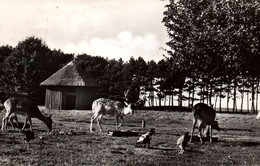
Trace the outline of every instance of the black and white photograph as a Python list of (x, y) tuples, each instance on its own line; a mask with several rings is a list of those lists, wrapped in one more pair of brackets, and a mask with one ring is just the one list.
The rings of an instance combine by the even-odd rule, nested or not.
[(260, 0), (46, 0), (42, 1), (24, 0), (0, 0), (0, 34), (0, 117), (1, 121), (0, 140), (0, 166), (7, 166), (130, 166), (184, 166), (189, 165), (222, 166), (231, 165), (256, 166), (260, 164)]

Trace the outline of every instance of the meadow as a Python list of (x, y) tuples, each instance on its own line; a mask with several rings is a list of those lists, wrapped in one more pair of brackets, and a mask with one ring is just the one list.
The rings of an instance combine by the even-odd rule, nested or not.
[[(197, 138), (193, 143), (189, 143), (184, 154), (178, 154), (180, 150), (176, 145), (177, 139), (185, 132), (190, 132), (192, 125), (192, 116), (191, 112), (180, 112), (145, 110), (137, 110), (135, 115), (130, 115), (125, 117), (125, 122), (120, 130), (126, 130), (135, 131), (141, 134), (146, 133), (151, 127), (155, 128), (156, 135), (152, 139), (150, 149), (137, 147), (134, 145), (139, 136), (117, 137), (109, 135), (107, 131), (111, 131), (115, 129), (115, 118), (107, 116), (103, 117), (102, 124), (104, 132), (99, 131), (95, 122), (94, 124), (95, 132), (89, 132), (91, 110), (48, 110), (41, 106), (42, 113), (51, 114), (53, 118), (53, 132), (48, 133), (45, 124), (37, 119), (33, 119), (33, 127), (36, 138), (28, 143), (24, 141), (24, 135), (17, 129), (14, 130), (9, 126), (7, 131), (1, 131), (0, 136), (0, 165), (40, 165), (49, 166), (58, 165), (62, 166), (79, 165), (127, 165), (141, 165), (225, 165), (260, 165), (260, 121), (255, 119), (255, 115), (247, 114), (237, 114), (217, 113), (217, 117), (220, 127), (225, 131), (212, 131), (216, 141), (212, 143), (208, 142), (201, 144)], [(142, 116), (146, 121), (146, 127), (142, 129)], [(24, 120), (22, 116), (19, 117), (20, 126)], [(195, 139), (199, 131), (195, 130)]]

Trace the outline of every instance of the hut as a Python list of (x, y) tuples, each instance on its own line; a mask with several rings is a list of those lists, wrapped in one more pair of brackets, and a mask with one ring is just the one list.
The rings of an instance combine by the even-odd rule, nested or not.
[(81, 110), (86, 109), (91, 109), (92, 102), (96, 99), (96, 91), (99, 86), (97, 82), (94, 78), (87, 74), (85, 72), (82, 68), (78, 67), (73, 61), (66, 65), (40, 84), (42, 86), (46, 87), (45, 106), (49, 109), (62, 109), (66, 110), (77, 109)]

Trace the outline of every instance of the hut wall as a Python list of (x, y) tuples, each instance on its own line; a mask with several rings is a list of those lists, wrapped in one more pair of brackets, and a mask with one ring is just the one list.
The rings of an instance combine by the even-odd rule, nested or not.
[(77, 92), (76, 108), (79, 109), (85, 109), (90, 110), (93, 102), (96, 98), (96, 88), (84, 87), (79, 87), (78, 86), (76, 94)]
[(53, 88), (47, 88), (46, 91), (45, 104), (46, 108), (51, 109), (62, 109), (62, 92), (60, 91), (56, 88), (52, 87)]
[(58, 87), (48, 87), (46, 90), (45, 106), (49, 109), (55, 109), (62, 110), (60, 109), (69, 110), (73, 109), (84, 110), (90, 110), (92, 106), (93, 101), (96, 99), (96, 88), (86, 87), (75, 87), (71, 86), (65, 87), (60, 87), (56, 86)]

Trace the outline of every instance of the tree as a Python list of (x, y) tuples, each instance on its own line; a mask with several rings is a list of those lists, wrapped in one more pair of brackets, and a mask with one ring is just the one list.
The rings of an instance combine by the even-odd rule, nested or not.
[(16, 95), (23, 94), (32, 99), (37, 100), (43, 103), (44, 99), (44, 89), (39, 86), (42, 81), (43, 81), (52, 74), (57, 71), (58, 67), (60, 67), (61, 63), (70, 61), (74, 55), (62, 56), (61, 55), (60, 59), (52, 55), (53, 52), (49, 49), (45, 42), (39, 38), (33, 37), (28, 37), (23, 41), (19, 42), (17, 46), (13, 49), (10, 55), (4, 60), (2, 64), (4, 69), (4, 89), (9, 91), (15, 93)]
[(39, 85), (41, 79), (41, 74), (38, 69), (39, 63), (37, 60), (38, 56), (43, 56), (47, 55), (49, 50), (45, 43), (40, 39), (38, 39), (34, 37), (30, 37), (23, 41), (24, 42), (19, 42), (17, 46), (14, 49), (10, 56), (5, 59), (4, 64), (3, 64), (5, 68), (4, 70), (6, 78), (5, 81), (6, 82), (5, 87), (12, 91), (14, 91), (20, 93), (25, 93), (29, 95), (31, 95), (34, 90), (36, 90)]
[(159, 101), (159, 106), (161, 106), (161, 100), (163, 97), (163, 93), (159, 90), (161, 89), (156, 89), (155, 86), (157, 86), (159, 83), (160, 79), (158, 73), (158, 68), (156, 62), (155, 62), (152, 60), (147, 63), (147, 68), (145, 78), (145, 91), (149, 92), (149, 101), (150, 105), (154, 106), (154, 98), (155, 100), (154, 92), (157, 92), (157, 96)]
[[(227, 91), (231, 91), (236, 99), (237, 80), (242, 76), (250, 79), (252, 90), (252, 100), (254, 100), (254, 94), (259, 77), (259, 67), (256, 65), (259, 61), (259, 33), (260, 5), (257, 0), (225, 1), (227, 0), (203, 0), (199, 1), (187, 0), (181, 0), (179, 1), (171, 1), (164, 13), (165, 16), (163, 22), (167, 28), (168, 33), (171, 40), (166, 44), (172, 49), (167, 52), (174, 59), (174, 63), (182, 66), (188, 72), (188, 76), (192, 78), (194, 76), (198, 77), (202, 81), (201, 92), (203, 99), (206, 97), (209, 104), (211, 104), (211, 98), (214, 94), (216, 85), (221, 80), (226, 80), (232, 84)], [(232, 105), (236, 105), (235, 99)], [(252, 108), (254, 108), (254, 104), (252, 101)]]
[(126, 90), (130, 89), (129, 90), (129, 100), (130, 102), (134, 102), (138, 101), (140, 92), (140, 87), (142, 87), (146, 85), (145, 80), (146, 82), (145, 76), (146, 78), (147, 65), (143, 58), (141, 57), (136, 58), (138, 59), (134, 59), (132, 56), (129, 61), (125, 63), (123, 71), (124, 75), (125, 85)]
[(124, 75), (123, 71), (124, 67), (124, 61), (121, 59), (117, 60), (114, 59), (110, 60), (109, 60), (107, 65), (105, 68), (105, 72), (103, 78), (105, 82), (104, 82), (105, 84), (101, 85), (105, 87), (104, 90), (107, 90), (108, 98), (110, 98), (121, 101), (125, 101), (126, 100), (124, 94), (124, 93), (126, 90), (126, 84)]
[(13, 50), (14, 49), (10, 46), (7, 45), (5, 46), (0, 47), (0, 69), (1, 79), (0, 81), (2, 85), (1, 87), (3, 87), (4, 83), (3, 81), (4, 77), (3, 68), (4, 70), (3, 64), (2, 64), (5, 59), (10, 56)]
[(9, 55), (10, 57), (10, 55), (13, 50), (14, 49), (10, 46), (7, 45), (5, 46), (0, 47), (0, 63), (2, 63)]
[(1, 77), (0, 82), (1, 87), (0, 100), (4, 100), (6, 99), (5, 95), (6, 96), (4, 91), (5, 91), (4, 89), (5, 85), (4, 87), (5, 83), (4, 81), (6, 78), (5, 79), (4, 69), (3, 62), (6, 58), (10, 56), (10, 55), (13, 50), (14, 49), (10, 46), (7, 45), (5, 46), (0, 47), (0, 73)]
[(108, 82), (104, 77), (105, 72), (106, 74), (106, 67), (108, 64), (108, 60), (98, 56), (92, 56), (85, 54), (81, 54), (76, 57), (75, 62), (78, 65), (88, 74), (89, 74), (95, 78), (101, 86), (101, 90), (100, 88), (97, 95), (101, 97), (107, 97), (108, 95), (108, 86), (109, 86)]

